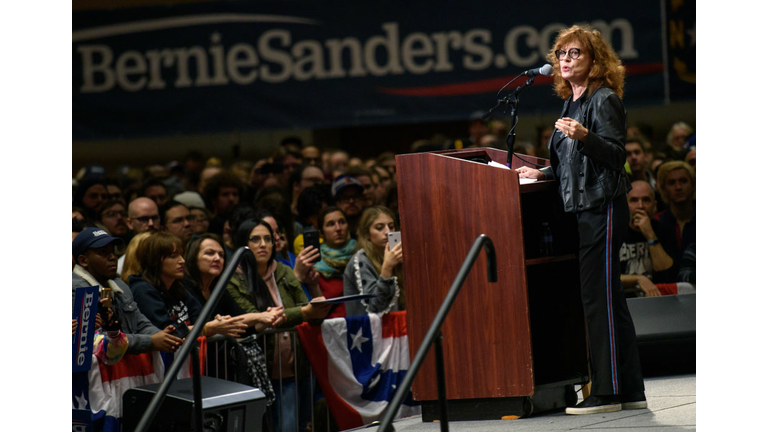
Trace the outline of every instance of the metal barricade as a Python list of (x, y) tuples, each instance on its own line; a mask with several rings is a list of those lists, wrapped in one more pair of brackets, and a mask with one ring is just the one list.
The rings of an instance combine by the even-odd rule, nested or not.
[[(233, 344), (238, 344), (238, 339), (216, 335), (208, 339), (208, 351), (204, 368), (204, 375), (251, 385), (248, 377), (244, 377), (237, 367), (233, 367), (236, 357), (233, 350)], [(289, 335), (293, 356), (293, 378), (295, 390), (293, 394), (293, 405), (294, 409), (292, 415), (296, 420), (295, 432), (305, 432), (305, 426), (300, 423), (300, 411), (301, 405), (300, 394), (302, 394), (301, 381), (299, 377), (299, 347), (298, 335), (296, 327), (281, 329), (268, 329), (260, 333), (260, 343), (268, 364), (270, 359), (266, 358), (268, 350), (268, 339), (275, 338), (275, 351), (279, 353), (285, 334)], [(325, 405), (325, 424), (318, 427), (315, 420), (315, 379), (312, 369), (308, 365), (309, 405), (309, 418), (312, 432), (331, 432), (331, 415), (327, 405)], [(272, 370), (267, 369), (268, 377), (272, 383), (276, 398), (285, 395), (283, 382), (291, 378), (272, 379)], [(282, 430), (285, 423), (283, 416), (283, 400), (274, 402), (281, 407), (278, 413), (278, 423)], [(282, 358), (278, 353), (277, 358), (277, 370), (282, 371)], [(276, 409), (272, 406), (267, 409), (271, 417)], [(274, 429), (273, 432), (282, 432)], [(269, 423), (274, 425), (274, 421)]]

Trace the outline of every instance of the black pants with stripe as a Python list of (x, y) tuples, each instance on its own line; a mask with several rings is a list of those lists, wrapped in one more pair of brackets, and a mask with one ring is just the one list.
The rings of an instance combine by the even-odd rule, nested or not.
[(579, 255), (582, 302), (586, 319), (591, 369), (592, 395), (611, 395), (628, 394), (643, 391), (644, 387), (633, 322), (627, 306), (620, 277), (619, 251), (628, 230), (629, 213), (626, 199), (622, 194), (605, 208), (593, 209), (577, 212), (579, 239)]

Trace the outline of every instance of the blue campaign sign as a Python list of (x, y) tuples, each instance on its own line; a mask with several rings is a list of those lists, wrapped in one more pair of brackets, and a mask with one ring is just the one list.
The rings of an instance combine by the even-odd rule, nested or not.
[(81, 372), (90, 370), (92, 357), (93, 345), (95, 326), (95, 317), (98, 312), (99, 296), (99, 290), (97, 286), (76, 288), (75, 299), (72, 318), (77, 321), (75, 331), (72, 337), (72, 369), (73, 373)]
[[(627, 67), (625, 105), (661, 104), (666, 98), (662, 10), (659, 3), (594, 0), (587, 7), (577, 2), (553, 0), (537, 7), (517, 8), (488, 0), (478, 0), (457, 8), (414, 1), (400, 6), (393, 2), (269, 1), (215, 2), (73, 12), (73, 139), (90, 139), (299, 127), (317, 128), (459, 120), (465, 120), (469, 113), (495, 106), (497, 90), (520, 72), (543, 65), (558, 31), (574, 24), (588, 24), (603, 32)], [(550, 78), (539, 76), (521, 99), (520, 112), (531, 113), (560, 110), (562, 102), (554, 96)]]

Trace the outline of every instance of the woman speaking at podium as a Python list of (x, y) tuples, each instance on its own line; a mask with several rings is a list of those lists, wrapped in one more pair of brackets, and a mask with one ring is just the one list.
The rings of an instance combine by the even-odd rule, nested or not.
[(624, 173), (626, 129), (626, 115), (622, 101), (625, 71), (616, 53), (598, 32), (578, 25), (560, 31), (548, 57), (554, 68), (554, 90), (565, 102), (548, 145), (551, 165), (540, 170), (524, 167), (516, 169), (520, 177), (557, 181), (565, 211), (575, 213), (578, 222), (581, 295), (587, 326), (592, 382), (591, 395), (576, 406), (566, 409), (566, 414), (590, 414), (647, 408), (634, 327), (625, 299), (620, 278), (619, 251), (628, 228), (629, 215), (626, 194), (631, 188), (629, 180)]

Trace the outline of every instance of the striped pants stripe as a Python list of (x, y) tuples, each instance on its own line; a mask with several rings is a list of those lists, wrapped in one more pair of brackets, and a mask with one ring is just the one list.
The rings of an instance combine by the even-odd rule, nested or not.
[(612, 202), (607, 208), (593, 209), (577, 213), (579, 236), (579, 257), (582, 301), (586, 320), (591, 367), (592, 393), (596, 395), (611, 395), (626, 394), (643, 391), (643, 382), (638, 353), (634, 326), (626, 303), (620, 278), (619, 251), (628, 230), (629, 216), (626, 198), (622, 196)]

